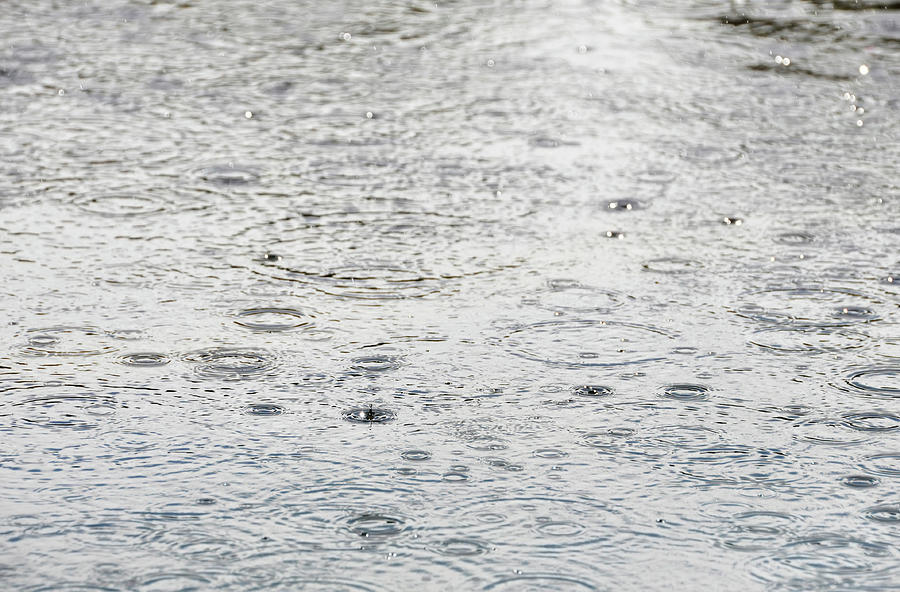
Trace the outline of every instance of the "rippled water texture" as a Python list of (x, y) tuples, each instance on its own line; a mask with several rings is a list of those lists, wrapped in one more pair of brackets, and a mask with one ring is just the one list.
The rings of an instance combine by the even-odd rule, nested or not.
[(500, 1), (351, 1), (11, 0), (0, 8), (0, 459), (0, 589), (29, 591), (722, 590), (897, 590), (900, 570), (900, 5), (876, 0)]

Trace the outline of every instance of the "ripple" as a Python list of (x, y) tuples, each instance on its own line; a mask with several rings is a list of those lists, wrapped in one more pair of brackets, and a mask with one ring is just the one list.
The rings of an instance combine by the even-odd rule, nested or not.
[(772, 324), (819, 328), (836, 327), (872, 321), (879, 318), (871, 309), (870, 303), (880, 302), (854, 291), (842, 289), (804, 288), (774, 288), (745, 294), (745, 299), (752, 299), (752, 302), (741, 306), (736, 311), (738, 315), (760, 322)]
[(743, 152), (739, 150), (709, 145), (699, 145), (683, 149), (679, 152), (679, 156), (686, 160), (700, 165), (713, 167), (732, 163), (743, 158)]
[(502, 337), (509, 352), (516, 356), (550, 365), (570, 367), (603, 367), (636, 364), (664, 359), (670, 348), (669, 342), (675, 337), (665, 331), (652, 326), (608, 321), (574, 320), (570, 321), (549, 321), (518, 327)]
[(406, 525), (403, 519), (395, 516), (386, 515), (378, 513), (364, 513), (348, 519), (345, 523), (345, 528), (354, 535), (367, 538), (384, 538), (399, 535), (406, 529)]
[(106, 332), (93, 327), (77, 326), (57, 326), (43, 329), (30, 329), (27, 333), (27, 344), (21, 347), (20, 351), (26, 355), (43, 356), (90, 356), (106, 354), (114, 351), (118, 348), (106, 342), (110, 337)]
[(386, 423), (396, 419), (396, 413), (388, 409), (370, 406), (368, 407), (358, 407), (347, 410), (342, 413), (342, 417), (347, 421), (355, 423)]
[(195, 373), (204, 378), (208, 378), (229, 380), (252, 379), (270, 374), (276, 366), (276, 361), (267, 351), (254, 349), (233, 347), (216, 347), (192, 352), (184, 356), (185, 361), (195, 364)]
[(403, 267), (402, 265), (389, 262), (372, 262), (366, 265), (357, 264), (332, 268), (320, 274), (308, 274), (319, 281), (313, 286), (319, 291), (328, 295), (346, 298), (368, 300), (387, 300), (423, 297), (440, 292), (442, 279), (417, 269)]
[(791, 328), (774, 327), (756, 330), (748, 343), (778, 353), (808, 353), (839, 352), (866, 347), (871, 343), (871, 337), (867, 334), (846, 329), (808, 328), (797, 327)]
[(391, 371), (398, 369), (402, 366), (402, 360), (399, 356), (379, 355), (365, 356), (354, 358), (351, 362), (351, 370), (362, 373), (375, 374)]
[(838, 446), (851, 446), (863, 443), (869, 439), (865, 436), (859, 436), (847, 433), (846, 430), (850, 427), (846, 421), (826, 418), (807, 418), (792, 424), (792, 435), (795, 440), (811, 444)]
[(256, 416), (273, 416), (285, 414), (285, 408), (276, 404), (262, 403), (257, 403), (246, 406), (243, 410), (244, 414)]
[(74, 386), (64, 386), (52, 387), (48, 386), (22, 390), (17, 393), (23, 395), (27, 398), (9, 403), (14, 421), (14, 425), (25, 427), (31, 426), (55, 429), (88, 430), (97, 428), (101, 419), (115, 413), (119, 406), (115, 397), (99, 394), (87, 388)]
[(795, 231), (793, 232), (787, 232), (777, 235), (774, 240), (779, 244), (793, 245), (808, 244), (814, 242), (814, 236), (808, 233), (800, 231)]
[(479, 539), (462, 537), (445, 539), (436, 544), (427, 545), (426, 549), (438, 554), (447, 556), (458, 557), (481, 555), (489, 552), (493, 548), (490, 544)]
[(558, 549), (564, 547), (583, 546), (623, 536), (623, 518), (611, 508), (599, 502), (560, 498), (526, 497), (502, 498), (498, 497), (469, 502), (459, 513), (458, 520), (462, 526), (473, 529), (478, 537), (504, 541), (504, 545), (523, 547)]
[(865, 575), (869, 579), (893, 565), (891, 549), (883, 544), (832, 534), (821, 534), (795, 540), (779, 548), (775, 553), (755, 560), (751, 575), (765, 582), (790, 582), (792, 588), (804, 584), (820, 589), (825, 582), (833, 581), (832, 577), (847, 583), (851, 577)]
[(870, 432), (883, 432), (894, 431), (900, 429), (900, 416), (885, 412), (875, 411), (869, 412), (861, 412), (847, 413), (842, 416), (844, 420), (844, 424), (854, 430)]
[(239, 187), (258, 183), (260, 179), (260, 175), (257, 169), (253, 167), (242, 166), (231, 163), (224, 163), (205, 166), (194, 171), (194, 175), (199, 179), (203, 181), (217, 186), (226, 187)]
[(410, 461), (417, 462), (429, 460), (432, 458), (432, 454), (430, 452), (423, 450), (417, 450), (408, 450), (401, 453), (401, 457), (405, 460)]
[(695, 401), (706, 400), (709, 398), (710, 388), (703, 385), (682, 383), (668, 385), (664, 388), (662, 396), (672, 399), (684, 401)]
[(268, 592), (286, 590), (309, 592), (376, 592), (377, 588), (355, 581), (296, 576), (281, 578), (268, 582), (263, 585), (248, 589), (252, 592)]
[(294, 309), (284, 308), (268, 308), (264, 307), (244, 310), (236, 314), (237, 318), (234, 322), (238, 325), (258, 332), (283, 332), (313, 326), (313, 321), (311, 316)]
[(900, 397), (900, 367), (874, 367), (872, 368), (860, 369), (850, 374), (845, 380), (848, 385), (854, 389), (864, 394), (881, 395), (893, 398)]
[(487, 585), (483, 588), (484, 591), (505, 592), (549, 592), (554, 591), (567, 592), (577, 590), (586, 590), (593, 591), (598, 590), (597, 586), (589, 581), (556, 574), (530, 574), (528, 575), (520, 575), (502, 578)]
[(668, 257), (666, 258), (659, 258), (646, 261), (642, 265), (643, 271), (666, 274), (681, 274), (693, 272), (703, 267), (703, 263), (693, 260)]
[(562, 279), (552, 279), (547, 281), (547, 288), (538, 291), (534, 296), (529, 296), (522, 300), (524, 304), (535, 304), (547, 310), (581, 312), (608, 312), (622, 306), (629, 297), (614, 291), (601, 289), (583, 284), (576, 280)]
[(101, 216), (114, 217), (123, 217), (146, 216), (162, 213), (170, 208), (171, 204), (161, 197), (149, 192), (136, 192), (132, 193), (118, 193), (90, 196), (83, 196), (73, 200), (74, 205), (88, 213)]
[(881, 504), (883, 505), (874, 506), (866, 509), (864, 515), (868, 519), (880, 522), (896, 523), (900, 523), (900, 504)]
[(583, 385), (581, 386), (573, 387), (572, 390), (573, 394), (580, 396), (595, 397), (603, 397), (612, 395), (614, 392), (611, 388), (600, 385)]
[(841, 479), (841, 483), (846, 486), (856, 488), (869, 488), (877, 486), (880, 482), (877, 478), (865, 475), (848, 475)]
[(876, 475), (890, 477), (900, 477), (900, 452), (895, 453), (883, 453), (871, 455), (864, 458), (862, 466), (867, 472), (872, 473)]
[(756, 511), (738, 513), (732, 519), (732, 526), (728, 533), (723, 536), (721, 542), (725, 547), (740, 551), (754, 551), (770, 549), (784, 543), (786, 538), (791, 532), (790, 526), (796, 521), (793, 516), (776, 512)]
[(161, 353), (145, 352), (136, 352), (122, 355), (118, 361), (124, 365), (134, 367), (142, 367), (146, 368), (163, 366), (169, 364), (171, 360), (167, 355)]

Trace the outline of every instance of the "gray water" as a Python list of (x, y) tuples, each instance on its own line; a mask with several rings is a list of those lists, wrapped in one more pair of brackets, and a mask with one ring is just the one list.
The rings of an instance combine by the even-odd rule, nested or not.
[(0, 587), (4, 590), (769, 590), (900, 590), (900, 142), (900, 6), (891, 0), (653, 1), (274, 2), (161, 0), (10, 1), (0, 6), (0, 303)]

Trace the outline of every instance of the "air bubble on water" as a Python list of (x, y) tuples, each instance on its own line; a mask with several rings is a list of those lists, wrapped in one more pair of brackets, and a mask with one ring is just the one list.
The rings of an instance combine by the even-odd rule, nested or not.
[(869, 68), (867, 65), (863, 64), (859, 66), (859, 71), (860, 75), (864, 76), (868, 74), (869, 72)]
[(786, 66), (790, 66), (791, 62), (790, 58), (781, 56), (782, 55), (777, 55), (775, 58), (776, 63)]
[(367, 111), (366, 114), (365, 113), (367, 119), (372, 119), (374, 116), (373, 112), (369, 111)]
[(345, 41), (349, 41), (352, 39), (352, 35), (348, 32), (343, 32), (340, 36), (341, 40)]
[(244, 112), (244, 117), (247, 119), (251, 119), (253, 118), (253, 114), (250, 110)]
[(491, 68), (494, 67), (495, 63), (496, 62), (492, 59), (488, 59), (486, 63), (487, 67)]
[(58, 95), (62, 96), (65, 95), (65, 90), (63, 89), (59, 89), (58, 91)]
[(857, 120), (856, 124), (858, 127), (862, 127), (863, 125), (863, 121), (861, 120)]

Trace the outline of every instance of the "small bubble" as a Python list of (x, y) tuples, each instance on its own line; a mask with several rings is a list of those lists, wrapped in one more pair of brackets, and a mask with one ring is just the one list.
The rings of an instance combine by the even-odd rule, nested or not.
[(367, 119), (373, 119), (374, 117), (374, 113), (370, 111), (367, 111), (365, 115)]
[(345, 32), (340, 35), (340, 38), (344, 41), (349, 41), (352, 39), (352, 35), (348, 32)]
[(861, 120), (857, 120), (856, 124), (858, 127), (862, 127), (863, 125), (863, 121)]
[(244, 112), (244, 117), (247, 119), (251, 119), (253, 118), (253, 114), (250, 110)]
[(868, 75), (869, 71), (869, 67), (864, 64), (859, 66), (859, 71), (860, 75), (864, 75), (862, 76)]
[(487, 67), (492, 68), (494, 67), (495, 63), (496, 62), (492, 59), (488, 59), (486, 63)]
[(624, 232), (616, 231), (607, 231), (606, 233), (606, 237), (609, 238), (619, 239), (623, 239), (625, 238), (625, 234)]
[(732, 225), (737, 226), (742, 225), (743, 221), (741, 218), (733, 217), (722, 217), (722, 223), (726, 225)]
[(58, 95), (62, 96), (65, 95), (65, 90), (63, 89), (59, 89), (58, 91)]
[(577, 49), (578, 53), (583, 54), (587, 53), (588, 49), (589, 48), (585, 45), (579, 45)]
[(789, 58), (785, 57), (783, 60), (783, 65), (788, 66), (791, 64), (791, 60)]

